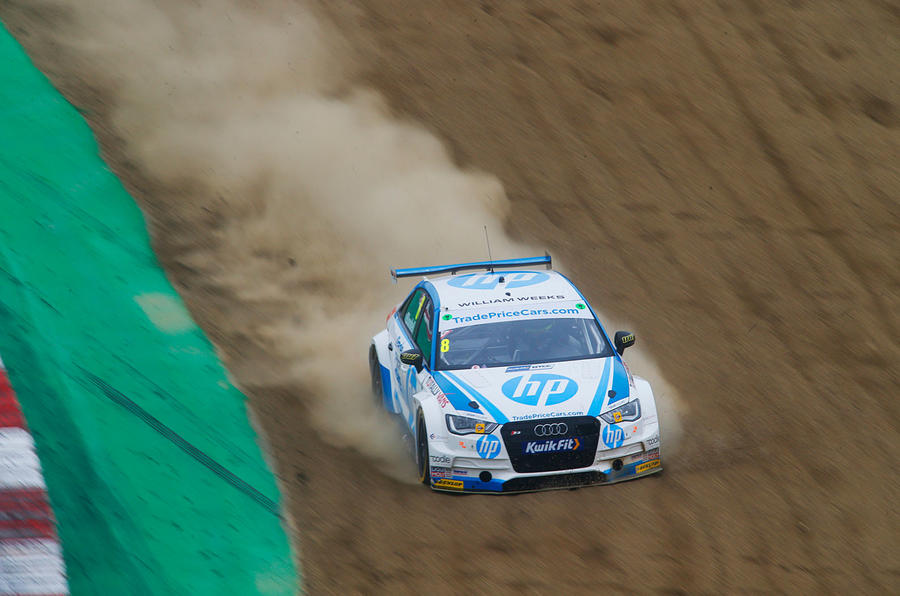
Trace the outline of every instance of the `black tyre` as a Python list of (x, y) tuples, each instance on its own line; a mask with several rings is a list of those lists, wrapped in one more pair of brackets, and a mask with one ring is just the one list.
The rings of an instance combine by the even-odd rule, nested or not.
[(416, 426), (416, 458), (419, 481), (426, 485), (431, 486), (430, 467), (430, 460), (429, 455), (427, 430), (423, 414), (419, 411)]
[(380, 366), (377, 355), (376, 349), (374, 345), (371, 345), (369, 353), (369, 360), (371, 380), (371, 388), (373, 397), (377, 406), (383, 406), (384, 401), (383, 388)]

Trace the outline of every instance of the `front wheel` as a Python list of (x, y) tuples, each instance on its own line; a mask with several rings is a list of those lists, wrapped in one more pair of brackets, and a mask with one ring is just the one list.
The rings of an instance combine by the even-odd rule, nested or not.
[(419, 411), (416, 426), (417, 431), (416, 436), (416, 456), (419, 481), (426, 485), (431, 486), (430, 465), (427, 430), (423, 414)]

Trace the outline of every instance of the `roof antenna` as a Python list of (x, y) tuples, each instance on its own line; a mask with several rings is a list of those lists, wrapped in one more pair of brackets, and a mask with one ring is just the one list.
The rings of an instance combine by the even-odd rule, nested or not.
[(488, 271), (492, 273), (495, 271), (492, 264), (492, 259), (489, 241), (488, 233), (486, 224), (484, 226), (484, 230), (487, 248), (489, 259), (489, 264)]

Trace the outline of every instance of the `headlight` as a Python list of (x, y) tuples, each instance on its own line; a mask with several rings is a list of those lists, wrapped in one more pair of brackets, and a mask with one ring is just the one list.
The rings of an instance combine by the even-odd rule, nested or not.
[(498, 423), (485, 421), (469, 417), (446, 414), (446, 421), (448, 429), (451, 433), (460, 435), (473, 434), (488, 434), (492, 432), (499, 426)]
[(634, 399), (619, 407), (602, 414), (599, 418), (610, 424), (637, 420), (641, 416), (640, 399)]

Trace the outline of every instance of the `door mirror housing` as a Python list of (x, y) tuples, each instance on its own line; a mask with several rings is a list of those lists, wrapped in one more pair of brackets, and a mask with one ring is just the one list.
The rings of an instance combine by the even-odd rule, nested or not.
[(417, 347), (403, 352), (400, 355), (400, 362), (407, 365), (414, 366), (418, 372), (421, 372), (423, 365), (423, 354)]
[(617, 331), (614, 338), (615, 347), (619, 355), (621, 356), (626, 348), (627, 348), (635, 344), (635, 337), (633, 333), (628, 331)]

